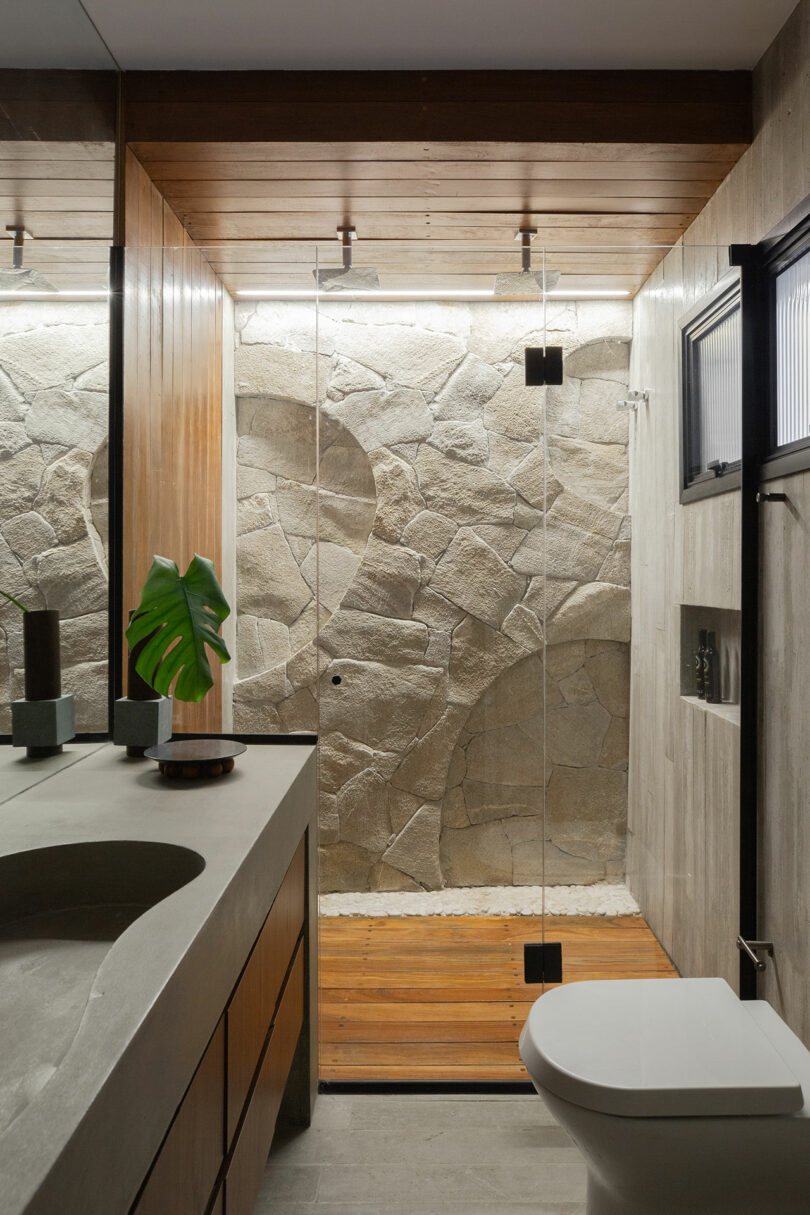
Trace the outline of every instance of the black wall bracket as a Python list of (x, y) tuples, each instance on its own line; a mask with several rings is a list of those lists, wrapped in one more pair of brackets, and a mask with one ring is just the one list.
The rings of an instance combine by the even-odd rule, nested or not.
[(561, 385), (563, 381), (563, 349), (559, 346), (549, 346), (545, 347), (525, 347), (525, 386)]
[(560, 942), (546, 942), (542, 943), (524, 943), (524, 981), (528, 984), (549, 983), (562, 983), (562, 946)]

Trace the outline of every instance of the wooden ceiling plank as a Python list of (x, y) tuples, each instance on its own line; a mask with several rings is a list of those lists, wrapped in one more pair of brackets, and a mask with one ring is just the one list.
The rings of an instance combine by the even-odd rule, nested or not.
[[(451, 250), (431, 248), (429, 262), (440, 272), (455, 272), (496, 273), (509, 268), (513, 259), (509, 248), (478, 251), (463, 244)], [(283, 274), (298, 265), (314, 265), (315, 249), (303, 249), (288, 257), (275, 256), (270, 245), (264, 257), (240, 258), (237, 251), (223, 258), (217, 249), (210, 250), (209, 262), (218, 273), (249, 273), (265, 270)], [(363, 259), (357, 258), (356, 265), (381, 264), (393, 270), (406, 269), (414, 263), (423, 261), (418, 249), (411, 248), (403, 257), (381, 250), (376, 257), (373, 248)], [(649, 249), (651, 257), (658, 258), (660, 247), (670, 247), (663, 241), (658, 244), (648, 242), (623, 247), (617, 243), (607, 248), (591, 247), (587, 252), (588, 257), (612, 254), (617, 257), (641, 255), (645, 249)], [(577, 240), (576, 234), (573, 240), (582, 248), (585, 242)], [(554, 256), (558, 250), (550, 250), (549, 255)], [(323, 258), (323, 245), (319, 251)]]
[[(110, 214), (113, 209), (112, 196), (107, 199), (95, 197), (76, 197), (68, 196), (60, 199), (29, 197), (18, 195), (6, 196), (0, 193), (0, 209), (17, 213), (22, 219), (27, 215), (35, 216), (43, 212), (50, 213), (58, 207), (61, 213), (92, 212)], [(32, 231), (32, 236), (37, 233)]]
[[(269, 208), (299, 209), (303, 197), (311, 207), (318, 200), (361, 200), (370, 205), (380, 202), (408, 198), (410, 210), (415, 199), (423, 208), (426, 200), (458, 199), (463, 202), (505, 199), (513, 210), (537, 200), (558, 196), (623, 198), (641, 196), (648, 198), (707, 199), (717, 189), (715, 180), (653, 180), (557, 179), (528, 181), (456, 179), (443, 177), (435, 180), (424, 179), (348, 181), (344, 179), (308, 181), (201, 181), (163, 183), (161, 191), (171, 204), (182, 203), (190, 209), (255, 209), (258, 203), (267, 203)], [(68, 183), (68, 192), (79, 193), (80, 183)], [(33, 188), (32, 193), (56, 192), (46, 183), (40, 192)]]
[(115, 144), (111, 141), (61, 140), (31, 140), (13, 139), (0, 141), (0, 158), (27, 161), (86, 161), (114, 163), (115, 153)]
[(88, 181), (56, 179), (48, 180), (28, 180), (4, 177), (0, 169), (0, 197), (15, 197), (48, 202), (53, 209), (55, 199), (59, 202), (73, 198), (87, 198), (106, 201), (111, 201), (113, 196), (113, 181), (93, 180)]
[[(68, 181), (75, 180), (87, 183), (98, 181), (105, 182), (114, 180), (114, 164), (112, 160), (62, 160), (54, 159), (28, 160), (16, 158), (12, 155), (6, 158), (0, 156), (0, 181), (19, 180), (27, 182), (42, 181)], [(7, 144), (2, 147), (8, 148)]]
[[(392, 181), (417, 180), (530, 181), (572, 179), (629, 181), (634, 180), (720, 181), (735, 163), (731, 158), (723, 160), (598, 160), (584, 161), (566, 160), (522, 161), (490, 160), (341, 160), (322, 161), (292, 160), (152, 161), (149, 166), (150, 176), (159, 188), (186, 182), (260, 182), (319, 182), (383, 180)], [(108, 167), (99, 163), (99, 171)]]
[(679, 142), (667, 143), (654, 142), (630, 143), (621, 141), (593, 142), (424, 141), (361, 141), (349, 143), (342, 141), (241, 141), (235, 146), (233, 142), (199, 141), (135, 141), (132, 148), (143, 164), (196, 162), (205, 163), (232, 160), (237, 149), (239, 162), (306, 161), (344, 162), (419, 161), (517, 162), (556, 161), (590, 162), (705, 161), (734, 164), (748, 147), (748, 143), (739, 141), (706, 143)]
[[(257, 216), (228, 215), (196, 216), (188, 221), (188, 231), (197, 244), (209, 246), (241, 240), (306, 239), (329, 243), (334, 217), (328, 217), (321, 223), (311, 216), (278, 217), (270, 214)], [(455, 225), (424, 221), (418, 222), (416, 216), (388, 216), (382, 217), (369, 216), (365, 221), (364, 234), (367, 239), (429, 240), (438, 244), (451, 239), (481, 245), (512, 247), (515, 227), (515, 221), (500, 224), (464, 223), (461, 216)], [(562, 234), (556, 243), (565, 240)]]
[[(78, 212), (74, 211), (37, 212), (33, 235), (36, 239), (57, 241), (90, 238), (105, 239), (111, 242), (112, 234), (111, 211)], [(14, 211), (0, 209), (0, 229), (8, 224), (17, 222), (18, 217)]]

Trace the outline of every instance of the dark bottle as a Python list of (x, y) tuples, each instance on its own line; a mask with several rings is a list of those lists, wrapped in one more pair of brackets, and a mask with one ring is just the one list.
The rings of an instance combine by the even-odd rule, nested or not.
[(704, 690), (706, 702), (719, 703), (721, 699), (720, 686), (719, 654), (716, 645), (716, 637), (713, 631), (708, 632), (703, 666), (704, 674)]
[(699, 699), (705, 699), (704, 672), (704, 659), (707, 637), (707, 632), (704, 628), (699, 631), (699, 640), (698, 647), (694, 654), (696, 686), (696, 693)]

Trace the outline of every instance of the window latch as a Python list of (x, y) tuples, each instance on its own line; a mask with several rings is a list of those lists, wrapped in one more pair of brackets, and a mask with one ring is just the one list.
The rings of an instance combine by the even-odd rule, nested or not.
[(707, 470), (714, 473), (715, 477), (719, 477), (723, 475), (728, 467), (728, 462), (720, 460), (716, 460), (707, 464)]

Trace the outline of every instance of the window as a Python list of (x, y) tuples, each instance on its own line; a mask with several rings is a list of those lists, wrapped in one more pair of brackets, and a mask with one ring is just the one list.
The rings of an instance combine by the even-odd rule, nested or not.
[[(772, 251), (769, 260), (771, 279), (772, 407), (771, 412), (771, 455), (810, 448), (810, 234), (804, 225), (792, 233)], [(809, 451), (804, 466), (810, 461)]]
[(741, 388), (742, 380), (740, 296), (738, 280), (718, 290), (682, 323), (682, 483), (681, 502), (738, 488), (741, 453)]

